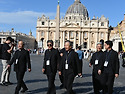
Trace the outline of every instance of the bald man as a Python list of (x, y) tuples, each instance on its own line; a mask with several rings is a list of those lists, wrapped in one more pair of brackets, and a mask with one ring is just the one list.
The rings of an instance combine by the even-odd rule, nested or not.
[(27, 91), (28, 89), (23, 80), (24, 76), (25, 73), (27, 69), (27, 64), (28, 66), (28, 71), (31, 72), (31, 69), (30, 56), (28, 51), (24, 49), (24, 45), (23, 41), (19, 41), (18, 44), (18, 49), (15, 53), (13, 57), (9, 63), (8, 66), (9, 68), (14, 62), (14, 70), (16, 73), (17, 82), (17, 86), (15, 90), (15, 94), (19, 94), (19, 92), (22, 86), (22, 91), (21, 92), (23, 93)]
[[(65, 94), (76, 94), (72, 89), (73, 84), (75, 76), (79, 73), (80, 73), (79, 66), (79, 62), (78, 55), (72, 48), (72, 44), (68, 39), (65, 43), (65, 50), (62, 57), (61, 56), (61, 60), (59, 66), (59, 75), (63, 75), (63, 79), (64, 78), (63, 82), (65, 89), (66, 87), (67, 93)], [(62, 73), (63, 71), (63, 74)]]

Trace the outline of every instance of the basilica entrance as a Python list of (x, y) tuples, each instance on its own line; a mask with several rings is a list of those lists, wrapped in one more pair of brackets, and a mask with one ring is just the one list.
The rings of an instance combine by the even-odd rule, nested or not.
[(83, 48), (84, 47), (86, 50), (87, 48), (87, 42), (84, 42)]

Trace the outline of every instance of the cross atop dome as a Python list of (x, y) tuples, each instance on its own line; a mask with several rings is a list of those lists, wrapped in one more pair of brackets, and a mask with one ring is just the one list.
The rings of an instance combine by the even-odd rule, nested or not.
[(58, 0), (58, 4), (61, 2)]
[(80, 0), (75, 0), (75, 2), (80, 2)]

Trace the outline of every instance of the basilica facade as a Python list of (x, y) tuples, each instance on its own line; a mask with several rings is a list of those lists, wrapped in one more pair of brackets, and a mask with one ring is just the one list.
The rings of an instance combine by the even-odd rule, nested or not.
[(57, 47), (62, 48), (63, 48), (66, 40), (70, 40), (72, 43), (74, 49), (78, 46), (82, 46), (82, 49), (87, 50), (91, 49), (92, 50), (96, 50), (96, 44), (101, 41), (103, 43), (108, 39), (108, 35), (109, 21), (106, 17), (102, 16), (99, 18), (94, 16), (92, 19), (89, 16), (88, 12), (86, 8), (81, 2), (80, 0), (75, 0), (73, 4), (69, 7), (64, 17), (60, 18), (60, 6), (58, 2), (57, 9), (57, 17), (56, 15), (55, 19), (50, 19), (44, 15), (41, 16), (43, 17), (38, 17), (36, 31), (36, 39), (38, 43), (38, 47), (41, 48), (43, 48), (42, 47), (46, 49), (47, 47), (47, 43), (46, 45), (47, 40), (52, 40), (54, 41), (54, 45), (55, 47), (57, 46), (56, 43), (57, 43), (60, 45)]

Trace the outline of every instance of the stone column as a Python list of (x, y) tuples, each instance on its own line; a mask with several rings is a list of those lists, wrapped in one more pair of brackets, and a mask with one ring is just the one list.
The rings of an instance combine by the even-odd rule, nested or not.
[(90, 31), (88, 31), (88, 42), (87, 47), (88, 45), (87, 49), (90, 49)]
[(100, 41), (99, 36), (99, 32), (97, 32), (97, 42), (99, 42)]
[(70, 40), (69, 32), (71, 31), (67, 31), (67, 40)]
[(46, 38), (48, 42), (49, 38), (49, 31), (47, 31), (47, 38)]
[(42, 44), (45, 45), (46, 49), (47, 47), (47, 42), (49, 39), (49, 31), (46, 31), (46, 42)]
[(40, 34), (39, 33), (41, 32), (37, 31), (38, 41), (39, 43), (40, 39)]
[(38, 39), (37, 38), (38, 43), (38, 47), (40, 47), (40, 33), (41, 32), (37, 31), (37, 35)]
[(95, 48), (93, 49), (96, 49), (96, 45), (98, 41), (98, 32), (96, 32), (95, 43)]
[(63, 31), (63, 46), (62, 46), (64, 49), (65, 41), (65, 31)]
[(108, 33), (106, 31), (105, 36), (105, 41), (109, 40), (108, 39)]
[(101, 38), (101, 33), (100, 32), (98, 34), (99, 38), (98, 38), (100, 42)]
[(83, 41), (84, 43), (83, 36), (83, 32), (80, 33), (82, 33), (81, 36), (81, 44), (83, 48)]
[(81, 44), (81, 31), (79, 31), (78, 35), (79, 33), (79, 47)]
[(56, 41), (55, 43), (56, 40), (56, 38), (55, 34), (56, 36), (56, 31), (53, 31), (54, 37), (53, 36), (54, 41), (53, 39), (54, 43), (54, 48), (55, 46)]
[(61, 36), (60, 41), (60, 48), (63, 48), (63, 33), (64, 32), (60, 31)]
[(74, 43), (73, 47), (75, 50), (76, 46), (76, 32), (74, 32), (74, 41), (73, 45)]

